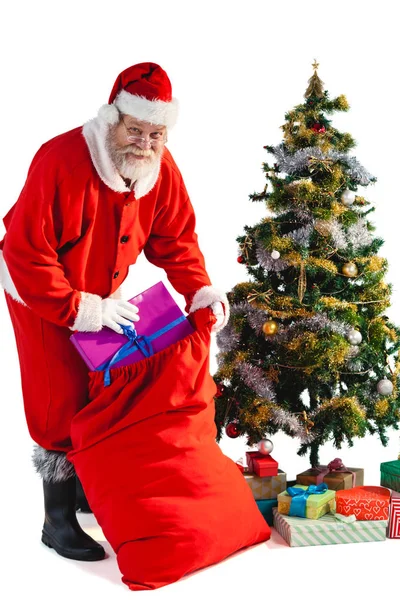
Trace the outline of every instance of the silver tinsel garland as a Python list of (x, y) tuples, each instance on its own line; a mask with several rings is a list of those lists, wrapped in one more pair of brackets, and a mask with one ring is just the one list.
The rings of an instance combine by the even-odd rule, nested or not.
[[(262, 369), (247, 362), (243, 362), (238, 366), (238, 371), (244, 383), (260, 397), (275, 402), (275, 394), (272, 383), (266, 378)], [(271, 411), (271, 421), (278, 427), (287, 429), (292, 436), (300, 438), (302, 442), (308, 442), (312, 441), (313, 437), (312, 433), (307, 433), (304, 424), (299, 420), (297, 416), (276, 405)]]
[(280, 169), (290, 175), (302, 172), (309, 167), (309, 158), (314, 158), (324, 160), (329, 159), (335, 162), (339, 161), (344, 163), (346, 169), (352, 180), (361, 185), (366, 186), (377, 179), (372, 175), (359, 163), (355, 157), (351, 157), (347, 153), (330, 150), (323, 152), (319, 147), (307, 147), (299, 150), (292, 154), (286, 151), (282, 144), (273, 148), (273, 153), (276, 158), (276, 161)]
[(340, 250), (346, 248), (348, 244), (347, 243), (345, 232), (343, 227), (336, 219), (332, 219), (329, 223), (327, 228), (329, 232), (335, 247)]
[(314, 230), (314, 222), (311, 222), (306, 225), (291, 232), (282, 236), (284, 238), (288, 238), (292, 239), (295, 243), (304, 248), (308, 248), (310, 244), (310, 239), (312, 234)]
[(272, 382), (267, 379), (262, 369), (247, 362), (243, 362), (238, 365), (237, 369), (240, 376), (245, 384), (260, 397), (271, 401), (275, 401), (275, 394)]
[(291, 340), (302, 331), (305, 330), (316, 333), (324, 329), (346, 336), (352, 328), (352, 326), (337, 320), (331, 320), (325, 313), (319, 313), (310, 317), (302, 318), (295, 321), (284, 327), (281, 326), (277, 334), (268, 338), (271, 343), (281, 344)]
[(277, 427), (287, 429), (293, 437), (297, 437), (304, 443), (309, 443), (315, 439), (315, 435), (311, 432), (307, 432), (304, 424), (299, 420), (297, 416), (285, 410), (280, 407), (273, 408), (272, 421)]
[(363, 247), (368, 246), (372, 243), (373, 239), (373, 235), (368, 229), (367, 220), (361, 217), (357, 222), (349, 227), (346, 235), (348, 243), (351, 244), (354, 250), (358, 250)]
[(239, 345), (240, 337), (240, 333), (236, 332), (234, 328), (231, 323), (228, 323), (222, 330), (217, 333), (216, 338), (217, 344), (220, 351), (224, 353), (234, 350)]
[(354, 250), (356, 251), (371, 244), (373, 240), (373, 234), (369, 231), (366, 219), (360, 217), (357, 222), (350, 226), (347, 230), (341, 225), (337, 219), (332, 219), (328, 221), (317, 220), (316, 224), (318, 232), (322, 229), (330, 236), (335, 247), (340, 250), (347, 248), (351, 244)]
[(279, 272), (284, 270), (289, 266), (287, 262), (279, 258), (274, 260), (271, 256), (271, 251), (267, 250), (262, 246), (260, 242), (257, 242), (256, 247), (256, 256), (259, 263), (266, 271)]
[(349, 371), (356, 372), (362, 372), (364, 368), (361, 360), (357, 359), (358, 360), (350, 360), (346, 363), (346, 367)]
[[(294, 321), (285, 327), (280, 326), (279, 332), (268, 338), (268, 342), (283, 343), (291, 339), (302, 330), (307, 330), (317, 332), (325, 328), (341, 335), (346, 336), (353, 327), (350, 325), (337, 320), (331, 320), (326, 314), (321, 312), (310, 317), (301, 318)], [(233, 304), (231, 308), (232, 315), (239, 314), (246, 315), (249, 324), (256, 334), (260, 336), (265, 336), (262, 327), (268, 316), (268, 311), (253, 307), (246, 302)]]

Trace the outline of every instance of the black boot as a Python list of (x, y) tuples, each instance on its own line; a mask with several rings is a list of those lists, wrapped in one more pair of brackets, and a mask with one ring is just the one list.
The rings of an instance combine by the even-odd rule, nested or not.
[(76, 510), (85, 513), (92, 513), (92, 512), (81, 483), (77, 475), (76, 478)]
[(97, 561), (105, 558), (105, 549), (82, 530), (76, 518), (75, 508), (76, 500), (76, 484), (75, 477), (71, 477), (65, 481), (51, 483), (43, 481), (45, 511), (45, 519), (42, 534), (42, 542), (47, 546), (54, 549), (57, 553), (66, 558), (85, 561)]

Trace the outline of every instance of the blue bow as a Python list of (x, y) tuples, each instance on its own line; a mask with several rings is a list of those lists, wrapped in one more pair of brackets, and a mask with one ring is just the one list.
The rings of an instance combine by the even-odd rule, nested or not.
[(287, 488), (287, 492), (292, 498), (290, 506), (289, 515), (291, 516), (306, 517), (306, 506), (307, 498), (311, 495), (317, 494), (321, 494), (325, 493), (328, 489), (327, 484), (323, 483), (317, 485), (311, 485), (306, 489), (299, 488), (295, 487), (291, 487)]
[(97, 370), (104, 370), (104, 386), (109, 386), (111, 382), (110, 369), (118, 362), (138, 350), (140, 350), (146, 358), (152, 356), (154, 352), (151, 342), (185, 320), (186, 317), (183, 315), (167, 325), (149, 336), (142, 335), (138, 335), (133, 325), (120, 325), (125, 336), (128, 337), (128, 341), (107, 361), (97, 368)]

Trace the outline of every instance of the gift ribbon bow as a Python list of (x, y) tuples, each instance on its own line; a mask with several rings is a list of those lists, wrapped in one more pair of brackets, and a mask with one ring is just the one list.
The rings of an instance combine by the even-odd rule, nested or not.
[(183, 315), (167, 325), (149, 336), (143, 335), (138, 335), (136, 330), (133, 325), (120, 325), (125, 336), (128, 337), (128, 341), (107, 361), (97, 368), (97, 370), (104, 370), (104, 386), (109, 386), (111, 382), (110, 370), (116, 363), (137, 351), (140, 350), (145, 358), (152, 356), (154, 352), (151, 342), (184, 321), (187, 318)]
[(328, 487), (326, 483), (322, 483), (318, 485), (311, 485), (306, 489), (295, 487), (291, 487), (287, 488), (287, 492), (292, 498), (289, 511), (289, 516), (306, 517), (306, 506), (307, 500), (310, 495), (320, 495), (326, 493)]
[(352, 487), (355, 487), (356, 479), (356, 473), (345, 466), (340, 458), (335, 458), (329, 463), (328, 463), (327, 467), (316, 467), (316, 469), (319, 473), (316, 478), (317, 484), (321, 483), (324, 479), (325, 475), (334, 472), (344, 472), (351, 473), (352, 477)]

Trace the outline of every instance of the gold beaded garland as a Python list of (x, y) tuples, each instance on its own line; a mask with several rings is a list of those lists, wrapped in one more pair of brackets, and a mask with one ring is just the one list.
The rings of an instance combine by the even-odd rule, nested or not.
[(269, 320), (264, 323), (262, 327), (263, 331), (266, 336), (271, 336), (276, 334), (279, 328), (278, 323), (274, 320)]
[(344, 264), (342, 268), (342, 272), (345, 276), (350, 277), (356, 277), (358, 274), (358, 269), (356, 264), (352, 262), (348, 262)]

